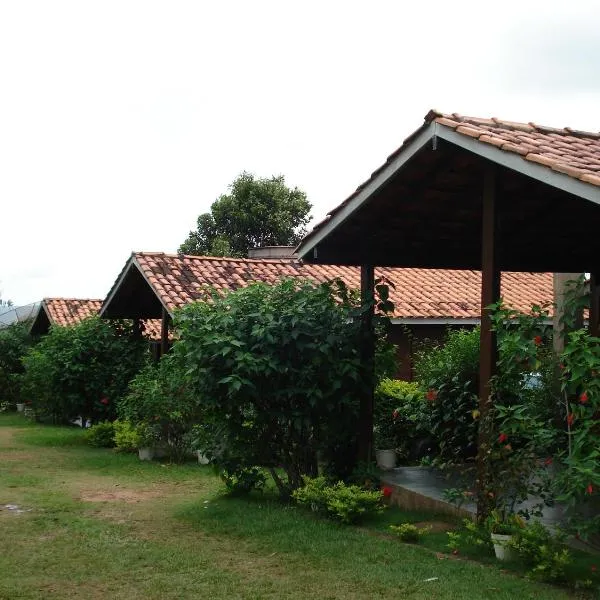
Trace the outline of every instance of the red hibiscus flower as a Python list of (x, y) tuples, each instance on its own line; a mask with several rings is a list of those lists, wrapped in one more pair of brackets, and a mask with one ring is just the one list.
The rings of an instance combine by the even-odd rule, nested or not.
[(506, 434), (504, 433), (500, 433), (500, 434), (498, 437), (498, 442), (502, 444), (502, 443), (506, 442), (508, 438)]
[(579, 400), (579, 401), (582, 405), (583, 404), (587, 403), (589, 399), (586, 391), (585, 391), (580, 395)]
[(429, 389), (426, 394), (426, 398), (427, 400), (432, 402), (436, 400), (438, 395), (438, 393), (436, 390), (430, 389)]
[(387, 486), (384, 486), (382, 489), (382, 493), (385, 498), (387, 498), (391, 497), (393, 491), (391, 487)]
[(570, 428), (573, 424), (575, 417), (573, 413), (569, 413), (567, 416), (567, 423)]
[(108, 398), (104, 397), (100, 400), (100, 403), (106, 406), (110, 403), (109, 402)]
[(593, 494), (593, 488), (592, 484), (588, 484), (587, 488), (586, 489), (586, 493), (590, 495)]
[(542, 344), (542, 337), (538, 335), (534, 337), (534, 344), (538, 346)]
[(549, 457), (545, 459), (544, 463), (547, 467), (548, 466), (552, 465), (553, 461), (552, 457)]

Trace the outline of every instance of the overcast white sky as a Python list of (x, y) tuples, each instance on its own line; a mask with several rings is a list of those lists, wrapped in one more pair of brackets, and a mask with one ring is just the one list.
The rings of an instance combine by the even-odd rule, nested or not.
[(201, 214), (243, 169), (264, 177), (279, 173), (307, 192), (317, 221), (347, 196), (418, 126), (430, 108), (470, 115), (488, 116), (599, 131), (600, 125), (600, 4), (599, 0), (471, 2), (331, 1), (113, 1), (0, 1), (0, 296), (21, 305), (48, 296), (105, 297), (132, 250), (175, 252)]

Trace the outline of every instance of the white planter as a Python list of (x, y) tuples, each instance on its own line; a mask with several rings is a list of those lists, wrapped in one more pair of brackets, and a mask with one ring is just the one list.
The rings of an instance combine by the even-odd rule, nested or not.
[(396, 467), (396, 463), (397, 457), (395, 449), (384, 449), (380, 450), (376, 450), (376, 459), (378, 467), (384, 470), (390, 470)]
[(197, 454), (198, 462), (200, 465), (205, 465), (209, 464), (209, 459), (199, 450), (197, 450)]
[(155, 451), (154, 453), (154, 448), (150, 447), (144, 447), (138, 449), (138, 455), (140, 460), (145, 461), (151, 461), (154, 457)]
[(503, 561), (508, 561), (513, 560), (514, 556), (513, 550), (508, 544), (512, 538), (512, 535), (491, 533), (491, 539), (494, 546), (495, 555), (498, 560)]
[(23, 403), (18, 403), (16, 404), (17, 410), (17, 412), (24, 412), (25, 406), (25, 404)]

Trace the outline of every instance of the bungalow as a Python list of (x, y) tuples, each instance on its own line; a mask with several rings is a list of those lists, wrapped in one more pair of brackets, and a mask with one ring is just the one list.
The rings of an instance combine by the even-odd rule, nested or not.
[[(168, 325), (174, 310), (203, 297), (207, 286), (222, 290), (234, 290), (255, 281), (271, 283), (286, 277), (305, 278), (317, 282), (327, 282), (339, 277), (349, 288), (360, 289), (360, 268), (352, 266), (305, 264), (292, 257), (270, 258), (234, 258), (191, 256), (145, 252), (135, 252), (129, 258), (103, 304), (99, 314), (105, 318), (163, 319), (163, 352), (167, 347)], [(375, 276), (384, 278), (390, 283), (390, 298), (395, 307), (392, 317), (391, 341), (397, 345), (400, 363), (399, 376), (408, 379), (412, 377), (412, 359), (415, 342), (426, 339), (440, 339), (448, 327), (473, 327), (479, 323), (481, 272), (470, 270), (413, 269), (384, 267), (376, 269)], [(519, 310), (528, 310), (532, 303), (545, 303), (553, 301), (553, 279), (551, 273), (503, 273), (502, 292), (507, 304)]]

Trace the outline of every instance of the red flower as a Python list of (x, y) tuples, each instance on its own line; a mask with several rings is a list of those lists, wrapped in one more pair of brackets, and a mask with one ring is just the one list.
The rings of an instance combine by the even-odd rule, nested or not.
[(548, 466), (552, 465), (553, 461), (552, 457), (549, 457), (545, 459), (544, 463), (547, 467)]
[(575, 417), (573, 413), (569, 413), (567, 416), (567, 423), (570, 428), (573, 424)]
[(429, 389), (426, 394), (426, 398), (427, 400), (432, 402), (436, 400), (438, 395), (438, 393), (436, 390), (430, 389)]
[(534, 337), (534, 343), (538, 346), (542, 344), (542, 337), (538, 335)]
[(397, 409), (395, 409), (392, 414), (393, 419), (397, 419), (399, 415), (399, 410)]
[(587, 488), (586, 489), (586, 493), (590, 495), (593, 494), (593, 488), (592, 484), (588, 484)]
[(382, 493), (385, 498), (387, 498), (391, 497), (393, 491), (391, 487), (387, 486), (384, 486), (382, 489)]
[(580, 396), (579, 400), (581, 404), (583, 404), (587, 403), (589, 399), (586, 391), (584, 391)]
[(498, 442), (502, 444), (503, 443), (508, 439), (507, 435), (504, 433), (500, 433), (500, 434), (498, 438)]
[(565, 365), (562, 363), (560, 363), (559, 366), (560, 370), (564, 370), (565, 369)]
[(110, 403), (109, 402), (108, 398), (105, 397), (100, 400), (100, 403), (106, 406)]

